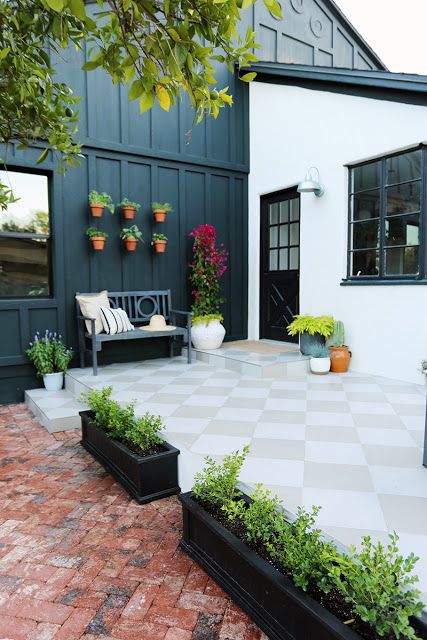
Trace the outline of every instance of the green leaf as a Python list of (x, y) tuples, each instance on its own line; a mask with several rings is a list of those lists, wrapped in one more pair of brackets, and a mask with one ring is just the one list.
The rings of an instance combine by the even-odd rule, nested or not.
[(41, 164), (47, 157), (49, 152), (49, 148), (45, 148), (37, 160), (36, 164)]
[(154, 104), (155, 100), (155, 97), (153, 93), (147, 93), (145, 92), (141, 95), (139, 104), (140, 108), (140, 112), (143, 113), (151, 109)]
[(57, 12), (59, 12), (64, 8), (65, 0), (45, 0), (45, 3), (52, 9)]
[(100, 66), (100, 61), (94, 60), (92, 60), (87, 62), (82, 66), (82, 70), (85, 71), (90, 71), (94, 70)]
[(247, 73), (242, 76), (240, 76), (240, 80), (244, 81), (245, 82), (249, 82), (253, 81), (257, 74), (255, 73), (257, 72), (251, 72)]
[(186, 46), (180, 42), (176, 44), (174, 49), (176, 61), (179, 66), (184, 66), (182, 65), (186, 62), (188, 51), (188, 50)]
[(162, 85), (158, 84), (156, 87), (156, 93), (158, 101), (162, 109), (168, 112), (169, 111), (171, 102), (170, 97), (168, 92)]
[(129, 90), (128, 95), (128, 100), (131, 101), (135, 100), (136, 98), (140, 97), (144, 90), (144, 87), (142, 82), (139, 78), (138, 80), (134, 81)]
[(167, 30), (172, 39), (176, 42), (179, 42), (181, 39), (178, 33), (175, 29), (171, 28), (168, 28)]
[(83, 0), (69, 0), (69, 6), (72, 13), (78, 18), (83, 21), (85, 21), (87, 16), (86, 17), (86, 13)]
[(10, 50), (10, 49), (8, 46), (0, 51), (0, 61), (4, 59), (8, 54)]

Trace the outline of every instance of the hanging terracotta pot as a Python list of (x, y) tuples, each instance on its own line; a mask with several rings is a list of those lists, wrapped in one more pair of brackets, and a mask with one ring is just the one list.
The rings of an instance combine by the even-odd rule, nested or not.
[(124, 220), (125, 219), (130, 220), (134, 219), (136, 211), (136, 208), (131, 206), (122, 206), (122, 211)]
[(165, 222), (167, 213), (166, 209), (157, 209), (153, 211), (154, 219), (157, 222)]
[(350, 363), (351, 356), (351, 352), (347, 346), (335, 347), (330, 346), (330, 350), (331, 366), (331, 371), (335, 373), (344, 373), (348, 371)]
[(101, 251), (104, 249), (106, 238), (101, 236), (93, 236), (91, 239), (93, 249), (96, 251)]
[(129, 252), (131, 252), (135, 251), (137, 247), (138, 241), (137, 239), (130, 238), (124, 240), (126, 250)]
[(102, 204), (90, 204), (90, 206), (92, 217), (94, 217), (98, 218), (102, 217), (104, 209), (104, 205)]
[(154, 250), (157, 253), (165, 253), (167, 244), (167, 241), (165, 240), (157, 240), (153, 242)]

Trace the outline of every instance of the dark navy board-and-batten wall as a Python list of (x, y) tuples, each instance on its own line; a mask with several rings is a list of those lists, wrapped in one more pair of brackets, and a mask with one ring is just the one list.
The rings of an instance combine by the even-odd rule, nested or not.
[[(151, 289), (172, 288), (174, 308), (189, 309), (188, 263), (191, 257), (191, 243), (187, 233), (196, 225), (207, 222), (217, 227), (219, 239), (230, 251), (229, 268), (224, 278), (225, 323), (229, 339), (245, 339), (247, 328), (247, 175), (249, 170), (248, 87), (222, 67), (218, 72), (218, 85), (229, 86), (235, 103), (232, 109), (224, 109), (217, 120), (206, 119), (192, 130), (191, 140), (186, 135), (192, 126), (193, 114), (186, 98), (167, 114), (157, 106), (149, 113), (140, 116), (137, 102), (128, 103), (126, 88), (112, 85), (108, 76), (101, 71), (86, 74), (81, 71), (85, 53), (72, 51), (58, 65), (58, 75), (73, 86), (75, 94), (82, 97), (79, 133), (84, 155), (81, 166), (68, 171), (64, 178), (56, 173), (53, 158), (49, 157), (41, 167), (49, 176), (52, 247), (52, 298), (0, 299), (0, 402), (23, 400), (23, 391), (38, 384), (24, 352), (35, 331), (47, 328), (61, 332), (67, 345), (77, 346), (73, 293), (80, 291)], [(262, 46), (260, 57), (282, 61), (307, 63), (306, 51), (313, 50), (312, 64), (325, 64), (325, 53), (335, 66), (360, 66), (360, 55), (364, 56), (374, 68), (381, 64), (334, 12), (333, 4), (310, 1), (291, 0), (286, 21), (278, 21), (270, 16), (260, 1), (246, 13), (244, 28), (249, 21), (258, 29)], [(98, 226), (110, 234), (104, 251), (94, 254), (85, 235), (86, 228), (92, 224), (86, 197), (91, 189), (109, 192), (116, 204), (125, 196), (142, 204), (135, 221), (142, 230), (145, 242), (134, 254), (125, 253), (118, 234), (123, 223), (119, 210), (112, 216), (106, 211)], [(104, 354), (106, 361), (141, 359), (167, 353), (167, 345), (145, 339), (127, 351), (121, 343), (109, 345)], [(1, 151), (10, 168), (41, 171), (36, 162), (41, 149), (31, 148), (21, 152), (13, 145)], [(167, 216), (167, 223), (154, 225), (149, 204), (154, 200), (171, 202), (175, 211)], [(169, 239), (166, 255), (154, 255), (149, 242), (153, 231), (165, 233)], [(338, 33), (345, 34), (347, 44), (343, 46)], [(292, 45), (292, 38), (304, 46)], [(335, 33), (335, 45), (330, 30)]]

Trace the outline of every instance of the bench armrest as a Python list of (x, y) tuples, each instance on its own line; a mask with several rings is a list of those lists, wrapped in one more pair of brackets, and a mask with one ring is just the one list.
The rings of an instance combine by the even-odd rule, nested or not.
[(92, 336), (95, 336), (95, 319), (91, 317), (80, 315), (78, 315), (77, 318), (78, 320), (89, 321), (90, 321), (91, 325), (91, 332), (90, 332)]
[(193, 316), (192, 312), (170, 309), (170, 315), (172, 318), (177, 315), (185, 316), (187, 320), (187, 327), (191, 327), (192, 318)]

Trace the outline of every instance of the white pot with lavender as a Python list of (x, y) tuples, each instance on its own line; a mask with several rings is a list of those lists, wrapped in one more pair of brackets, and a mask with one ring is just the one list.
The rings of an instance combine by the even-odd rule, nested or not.
[(328, 347), (321, 345), (313, 345), (310, 349), (310, 369), (313, 374), (320, 375), (325, 375), (329, 373), (331, 365), (330, 353)]
[(47, 329), (42, 337), (38, 331), (35, 335), (26, 352), (27, 355), (36, 368), (37, 376), (42, 378), (47, 391), (58, 391), (62, 389), (64, 380), (64, 374), (67, 370), (73, 355), (73, 351), (67, 348), (62, 341), (62, 337), (55, 332), (51, 332)]

